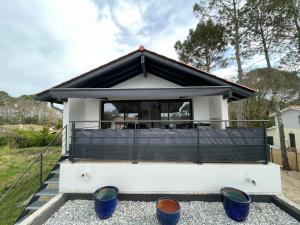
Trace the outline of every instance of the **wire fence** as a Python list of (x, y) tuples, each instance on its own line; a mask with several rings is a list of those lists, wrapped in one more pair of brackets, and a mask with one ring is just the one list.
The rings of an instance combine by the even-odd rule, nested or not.
[(54, 147), (58, 143), (60, 143), (61, 139), (61, 134), (65, 131), (66, 127), (57, 134), (47, 146), (43, 148), (41, 152), (37, 154), (35, 158), (31, 162), (25, 170), (19, 175), (15, 181), (1, 197), (0, 200), (0, 224), (7, 225), (14, 224), (25, 208), (29, 204), (35, 199), (34, 194), (43, 187), (43, 182), (53, 168), (55, 166), (61, 155), (60, 147)]

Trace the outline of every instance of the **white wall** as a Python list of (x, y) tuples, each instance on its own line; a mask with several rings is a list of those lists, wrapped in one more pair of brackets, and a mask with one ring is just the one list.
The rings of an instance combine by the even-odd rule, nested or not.
[(300, 116), (300, 110), (293, 110), (289, 109), (291, 110), (287, 110), (282, 113), (282, 118), (284, 125), (285, 128), (298, 129), (300, 129), (300, 125), (299, 121), (298, 116)]
[[(210, 99), (209, 104), (210, 120), (228, 120), (229, 116), (228, 115), (228, 103), (227, 99), (223, 99), (223, 96), (219, 95), (220, 96), (211, 96)], [(223, 130), (226, 126), (225, 122), (214, 122), (216, 123), (212, 123), (213, 127), (218, 128), (223, 128)]]
[[(70, 136), (71, 132), (71, 125), (70, 121), (99, 121), (100, 117), (100, 104), (101, 100), (97, 99), (93, 99), (87, 98), (86, 99), (80, 98), (71, 98), (67, 100), (69, 101), (64, 103), (63, 118), (63, 123), (64, 127), (67, 123), (68, 125), (68, 136)], [(77, 122), (76, 124), (76, 128), (85, 127), (94, 128), (98, 128), (99, 124), (98, 122)], [(62, 154), (66, 153), (64, 145), (65, 147), (64, 141), (63, 141)], [(68, 138), (68, 143), (67, 147), (68, 149), (71, 142), (70, 138)], [(64, 140), (64, 135), (63, 133), (63, 139), (61, 140)]]
[[(296, 148), (298, 153), (299, 151), (300, 153), (300, 126), (298, 116), (300, 116), (300, 111), (298, 110), (289, 109), (282, 112), (282, 118), (284, 126), (285, 138), (285, 142), (287, 147), (291, 146), (289, 135), (291, 133), (295, 134)], [(276, 148), (280, 149), (280, 145), (279, 132), (277, 120), (276, 115), (275, 118), (275, 126), (267, 129), (267, 135), (269, 136), (273, 136), (274, 146)]]
[[(300, 153), (300, 129), (286, 128), (284, 128), (285, 136), (285, 142), (287, 147), (290, 147), (291, 145), (289, 137), (290, 132), (291, 133), (295, 134), (295, 139), (297, 152)], [(278, 130), (278, 127), (267, 128), (267, 136), (272, 136), (273, 138), (274, 145), (272, 146), (275, 148), (280, 149), (279, 128)]]
[(192, 100), (193, 108), (193, 112), (194, 120), (209, 120), (210, 118), (210, 106), (209, 108), (210, 97), (206, 96), (201, 96), (197, 97), (193, 97)]
[(113, 88), (155, 88), (180, 87), (180, 86), (176, 84), (166, 80), (154, 75), (150, 74), (147, 75), (147, 77), (143, 77), (145, 76), (142, 74), (139, 75), (134, 77), (119, 84), (114, 86)]
[[(70, 139), (68, 133), (69, 135), (70, 129), (69, 125), (68, 127), (67, 125), (67, 133), (65, 132), (62, 133), (62, 154), (65, 154), (67, 151), (68, 147), (70, 143)], [(63, 126), (64, 128), (67, 124), (68, 126), (69, 120), (69, 104), (68, 102), (64, 102), (63, 111)], [(67, 144), (66, 146), (66, 142), (67, 140)]]
[[(59, 193), (91, 193), (101, 186), (109, 185), (113, 185), (118, 187), (121, 193), (180, 193), (186, 194), (215, 193), (219, 193), (220, 188), (226, 186), (238, 188), (250, 193), (257, 194), (277, 194), (281, 192), (281, 188), (280, 169), (279, 165), (269, 163), (268, 165), (260, 164), (219, 164), (215, 163), (207, 164), (171, 163), (140, 163), (136, 164), (117, 162), (83, 162), (74, 163), (66, 162), (61, 164), (60, 170)], [(255, 185), (249, 180), (254, 180), (257, 184)]]

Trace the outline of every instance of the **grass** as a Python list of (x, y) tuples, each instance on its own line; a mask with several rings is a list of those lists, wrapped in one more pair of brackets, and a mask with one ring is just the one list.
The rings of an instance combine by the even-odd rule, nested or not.
[(1, 125), (0, 128), (1, 130), (1, 128), (9, 130), (18, 129), (22, 127), (22, 129), (27, 130), (33, 130), (38, 131), (42, 130), (44, 126), (40, 125), (32, 124), (25, 124), (19, 125), (21, 124), (16, 124), (14, 125)]
[[(0, 204), (0, 225), (8, 225), (13, 224), (27, 204), (30, 198), (38, 189), (40, 185), (40, 178), (39, 174), (40, 170), (40, 162), (41, 161), (37, 160), (30, 169), (22, 178), (7, 196), (3, 200)], [(33, 148), (12, 149), (5, 147), (0, 150), (0, 196), (2, 196), (5, 192), (16, 179), (29, 165), (32, 161), (39, 153), (42, 149), (41, 147)], [(43, 156), (43, 178), (45, 178), (60, 157), (60, 147), (51, 147)]]

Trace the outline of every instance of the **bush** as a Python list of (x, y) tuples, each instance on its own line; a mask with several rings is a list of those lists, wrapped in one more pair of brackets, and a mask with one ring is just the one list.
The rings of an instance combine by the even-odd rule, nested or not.
[[(50, 134), (48, 128), (44, 127), (41, 131), (27, 130), (18, 129), (14, 130), (11, 134), (11, 137), (8, 137), (7, 139), (12, 147), (19, 148), (36, 147), (40, 147), (47, 146), (50, 142), (55, 136), (55, 134)], [(59, 145), (60, 141), (58, 141), (53, 144)]]
[(5, 146), (9, 144), (9, 138), (10, 137), (0, 136), (0, 147), (1, 147)]

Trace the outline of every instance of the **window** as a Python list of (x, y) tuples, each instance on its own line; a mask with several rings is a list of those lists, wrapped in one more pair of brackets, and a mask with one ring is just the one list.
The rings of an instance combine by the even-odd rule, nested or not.
[(122, 128), (124, 119), (124, 104), (119, 102), (111, 102), (103, 104), (103, 115), (102, 119), (107, 122), (102, 122), (102, 128), (108, 128), (117, 129)]
[[(103, 102), (102, 120), (108, 121), (102, 123), (102, 128), (123, 129), (123, 128), (134, 129), (136, 119), (140, 121), (145, 120), (148, 120), (144, 122), (139, 122), (139, 128), (143, 129), (156, 128), (183, 128), (190, 127), (191, 123), (186, 121), (181, 123), (179, 120), (191, 120), (192, 118), (191, 101), (185, 100), (148, 100), (142, 101), (121, 101)], [(158, 120), (176, 120), (176, 122), (154, 122)]]

